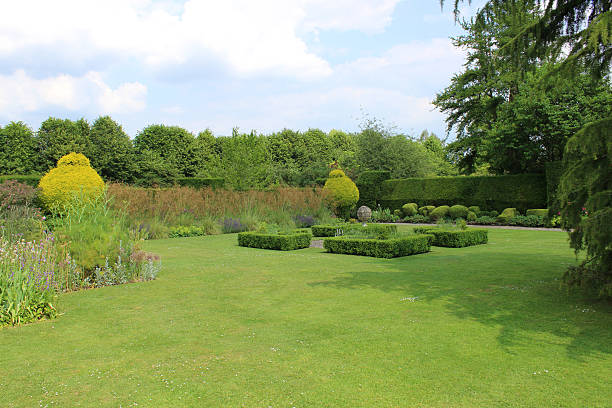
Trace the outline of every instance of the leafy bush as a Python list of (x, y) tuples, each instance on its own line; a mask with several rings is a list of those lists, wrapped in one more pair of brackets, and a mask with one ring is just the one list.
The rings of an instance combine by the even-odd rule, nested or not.
[(435, 221), (440, 220), (445, 218), (449, 215), (449, 211), (450, 207), (446, 205), (442, 205), (442, 206), (437, 207), (433, 210), (431, 212), (429, 215), (431, 219)]
[(526, 211), (526, 215), (529, 216), (534, 216), (547, 217), (549, 212), (548, 209), (529, 209)]
[(546, 225), (545, 217), (533, 215), (524, 216), (519, 215), (509, 218), (505, 224), (515, 226), (534, 227), (542, 227)]
[(402, 206), (402, 212), (404, 217), (412, 216), (417, 214), (418, 212), (418, 207), (416, 203), (407, 203)]
[(91, 277), (93, 287), (99, 287), (123, 284), (130, 282), (152, 280), (156, 278), (161, 269), (161, 262), (159, 256), (142, 251), (135, 251), (129, 257), (125, 258), (126, 253), (122, 247), (120, 247), (120, 254), (114, 264), (110, 264), (107, 257), (104, 266), (100, 267), (96, 267)]
[(206, 235), (205, 229), (197, 226), (180, 226), (171, 228), (168, 234), (168, 238), (184, 237), (201, 236)]
[(484, 244), (488, 243), (488, 231), (483, 229), (462, 229), (451, 230), (442, 228), (428, 227), (418, 227), (413, 229), (416, 234), (429, 234), (433, 235), (432, 245), (442, 247), (452, 247), (456, 248)]
[(432, 211), (436, 208), (435, 206), (427, 205), (428, 206), (423, 206), (418, 209), (419, 214), (423, 215), (424, 216), (429, 216), (431, 212)]
[(507, 208), (502, 211), (502, 212), (497, 218), (498, 223), (506, 224), (509, 220), (511, 218), (520, 215), (516, 208)]
[(395, 222), (399, 221), (399, 217), (392, 213), (391, 212), (388, 208), (382, 209), (379, 208), (378, 210), (373, 210), (372, 212), (371, 221), (374, 222)]
[(400, 208), (405, 202), (415, 202), (421, 205), (431, 204), (440, 206), (449, 203), (471, 203), (482, 208), (499, 210), (511, 206), (516, 207), (523, 211), (529, 208), (541, 208), (546, 206), (546, 181), (543, 174), (522, 174), (520, 175), (453, 177), (419, 178), (412, 178), (383, 181), (381, 195), (379, 201), (382, 206), (393, 209)]
[(240, 246), (265, 249), (284, 250), (295, 250), (309, 247), (312, 236), (310, 232), (301, 231), (284, 234), (270, 234), (255, 232), (242, 232), (238, 234), (238, 245)]
[(28, 185), (20, 183), (14, 180), (9, 180), (0, 184), (0, 236), (10, 241), (25, 239), (27, 242), (36, 239), (41, 239), (45, 226), (45, 218), (34, 205), (36, 198), (36, 190)]
[(454, 205), (449, 208), (449, 214), (452, 219), (454, 219), (461, 218), (466, 219), (469, 211), (468, 208), (462, 205)]
[(475, 221), (477, 217), (475, 213), (471, 211), (469, 211), (466, 220), (469, 222), (473, 222)]
[(467, 208), (469, 209), (468, 210), (472, 212), (477, 215), (481, 212), (479, 211), (481, 211), (479, 206), (471, 206)]
[(403, 222), (408, 223), (430, 223), (431, 219), (427, 216), (423, 216), (423, 215), (418, 214), (416, 215), (403, 218)]
[(336, 169), (330, 172), (330, 175), (325, 184), (323, 189), (327, 201), (338, 217), (339, 216), (348, 219), (351, 210), (359, 200), (359, 192), (355, 184), (351, 179), (347, 177), (342, 170)]
[(53, 212), (63, 212), (71, 203), (77, 195), (79, 200), (84, 201), (97, 199), (103, 194), (105, 185), (100, 177), (90, 165), (88, 160), (83, 154), (71, 153), (59, 159), (57, 163), (57, 167), (52, 169), (42, 177), (39, 183), (41, 201), (47, 209)]
[(403, 211), (399, 209), (395, 209), (397, 210), (393, 210), (393, 215), (398, 218), (401, 218), (403, 215)]
[(324, 248), (331, 253), (347, 254), (369, 256), (383, 258), (391, 258), (429, 252), (431, 246), (430, 242), (432, 238), (430, 235), (410, 235), (402, 237), (387, 239), (372, 239), (341, 237), (332, 237), (324, 239)]
[(493, 225), (497, 224), (497, 218), (495, 217), (485, 216), (481, 216), (476, 218), (473, 222), (473, 224), (484, 225)]

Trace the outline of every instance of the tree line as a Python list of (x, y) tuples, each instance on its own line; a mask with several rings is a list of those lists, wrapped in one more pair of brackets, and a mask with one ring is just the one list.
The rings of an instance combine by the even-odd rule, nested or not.
[(330, 163), (336, 162), (353, 177), (366, 170), (388, 170), (395, 178), (446, 175), (456, 174), (456, 169), (448, 160), (445, 143), (434, 134), (424, 130), (418, 138), (396, 133), (375, 119), (364, 119), (360, 131), (351, 133), (335, 130), (326, 133), (318, 129), (299, 131), (287, 129), (265, 135), (254, 132), (244, 133), (235, 128), (230, 136), (216, 136), (208, 129), (196, 135), (180, 127), (157, 124), (145, 127), (132, 139), (123, 131), (122, 126), (108, 116), (101, 116), (91, 124), (83, 118), (75, 121), (50, 117), (35, 132), (22, 122), (12, 122), (0, 128), (0, 174), (43, 174), (55, 165), (60, 157), (70, 152), (83, 153), (90, 159), (92, 167), (106, 180), (147, 186), (172, 184), (178, 177), (217, 177), (225, 179), (226, 185), (237, 189), (260, 188), (281, 184), (296, 186), (313, 185), (328, 175)]

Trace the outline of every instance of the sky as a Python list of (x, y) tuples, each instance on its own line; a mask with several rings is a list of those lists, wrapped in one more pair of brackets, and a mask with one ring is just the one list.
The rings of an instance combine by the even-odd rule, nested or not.
[[(230, 135), (233, 128), (267, 134), (285, 128), (357, 131), (366, 114), (405, 134), (418, 135), (424, 128), (445, 137), (444, 116), (430, 104), (434, 97), (448, 85), (453, 74), (461, 71), (465, 52), (453, 47), (449, 38), (462, 33), (452, 14), (453, 1), (447, 0), (443, 11), (438, 0), (121, 0), (0, 0), (0, 126), (12, 121), (23, 121), (35, 130), (49, 116), (76, 120), (82, 117), (92, 122), (101, 115), (111, 115), (131, 137), (150, 124), (178, 125), (196, 134), (208, 128), (217, 136)], [(469, 17), (484, 1), (472, 0), (471, 6), (464, 2), (462, 14)]]

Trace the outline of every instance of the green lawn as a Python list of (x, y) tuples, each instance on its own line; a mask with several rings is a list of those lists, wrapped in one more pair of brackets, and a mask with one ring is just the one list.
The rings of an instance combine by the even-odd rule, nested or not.
[(389, 260), (327, 253), (317, 248), (283, 252), (238, 247), (236, 235), (146, 241), (145, 248), (162, 254), (164, 269), (156, 281), (66, 294), (60, 297), (61, 318), (0, 331), (0, 405), (10, 407), (62, 406), (231, 407), (608, 407), (612, 405), (612, 307), (605, 303), (593, 303), (559, 289), (558, 279), (565, 267), (575, 261), (564, 232), (491, 229), (487, 245), (458, 249), (434, 247), (431, 253)]

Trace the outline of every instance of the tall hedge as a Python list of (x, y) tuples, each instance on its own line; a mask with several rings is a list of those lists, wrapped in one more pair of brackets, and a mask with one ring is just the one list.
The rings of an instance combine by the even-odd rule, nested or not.
[(562, 173), (563, 173), (563, 166), (562, 161), (558, 161), (554, 162), (549, 162), (545, 164), (545, 170), (547, 190), (547, 207), (554, 210), (556, 214), (558, 205), (556, 202), (557, 189), (559, 185)]
[(378, 198), (381, 197), (382, 187), (382, 182), (391, 178), (391, 171), (364, 171), (358, 177), (356, 183), (360, 193), (360, 198), (357, 205), (359, 207), (363, 205), (370, 207), (371, 209), (375, 209), (378, 204)]
[(176, 179), (177, 184), (198, 189), (207, 187), (218, 188), (223, 188), (225, 184), (225, 180), (222, 178), (212, 178), (190, 177), (182, 177)]
[(382, 183), (380, 203), (383, 208), (398, 209), (407, 202), (416, 202), (419, 206), (430, 205), (451, 205), (455, 204), (470, 205), (477, 205), (483, 209), (500, 211), (508, 207), (514, 207), (523, 212), (530, 208), (546, 208), (547, 197), (546, 180), (544, 174), (523, 174), (521, 175), (463, 177), (415, 178), (388, 180)]

